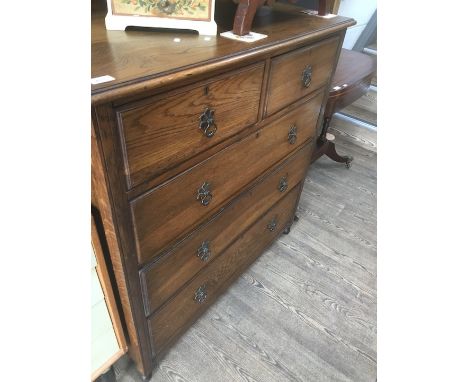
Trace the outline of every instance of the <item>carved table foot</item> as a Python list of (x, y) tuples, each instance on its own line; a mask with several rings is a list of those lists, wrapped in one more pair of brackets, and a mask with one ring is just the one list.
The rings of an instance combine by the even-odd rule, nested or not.
[(339, 155), (336, 151), (335, 142), (334, 144), (335, 136), (325, 131), (328, 129), (328, 123), (326, 123), (324, 130), (319, 139), (319, 147), (312, 157), (312, 162), (319, 158), (321, 155), (325, 155), (334, 161), (341, 163), (345, 163), (347, 168), (349, 169), (353, 160), (353, 156), (343, 156)]
[(351, 166), (351, 162), (353, 161), (353, 157), (351, 156), (343, 156), (339, 155), (336, 151), (335, 143), (330, 141), (329, 140), (326, 144), (327, 146), (324, 152), (324, 154), (334, 161), (340, 163), (345, 163), (346, 167), (349, 169)]

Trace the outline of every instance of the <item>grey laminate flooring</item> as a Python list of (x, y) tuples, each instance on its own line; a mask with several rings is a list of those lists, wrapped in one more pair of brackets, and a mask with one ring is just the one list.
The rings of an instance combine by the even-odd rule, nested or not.
[[(337, 148), (340, 153), (355, 156), (351, 170), (324, 157), (310, 167), (298, 209), (299, 221), (294, 224), (289, 235), (282, 235), (181, 338), (155, 370), (151, 381), (235, 382), (326, 381), (376, 381), (376, 145), (375, 132), (352, 128), (344, 122), (334, 118), (331, 131), (336, 134)], [(135, 369), (125, 358), (115, 366), (119, 382), (141, 381)]]
[(361, 97), (353, 103), (339, 111), (342, 113), (351, 116), (356, 117), (371, 124), (375, 126), (377, 125), (377, 91), (370, 89), (367, 94)]

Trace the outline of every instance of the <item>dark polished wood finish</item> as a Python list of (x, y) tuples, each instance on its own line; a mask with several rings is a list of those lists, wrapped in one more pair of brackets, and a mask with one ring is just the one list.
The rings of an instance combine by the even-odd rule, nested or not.
[(240, 0), (235, 16), (234, 20), (233, 29), (233, 33), (238, 35), (243, 36), (250, 33), (253, 20), (258, 8), (264, 4), (267, 0)]
[[(308, 164), (313, 149), (324, 108), (324, 101), (346, 29), (355, 22), (342, 16), (329, 19), (301, 14), (296, 6), (277, 4), (253, 21), (257, 31), (268, 34), (267, 38), (251, 45), (219, 37), (208, 39), (192, 34), (134, 28), (126, 32), (104, 30), (103, 11), (93, 13), (92, 46), (92, 76), (111, 75), (115, 81), (92, 86), (93, 154), (93, 198), (103, 222), (124, 319), (129, 352), (139, 371), (148, 379), (155, 363), (171, 344), (277, 235), (291, 226)], [(288, 78), (280, 71), (283, 64), (301, 73), (305, 69), (295, 64), (295, 57), (302, 57), (304, 51), (312, 70), (308, 90), (280, 96), (277, 89)], [(231, 29), (236, 4), (229, 1), (231, 7), (217, 7), (217, 20), (220, 31)], [(315, 73), (313, 63), (319, 63)], [(215, 133), (210, 136), (214, 124)]]
[[(92, 86), (92, 100), (94, 104), (113, 102), (140, 94), (152, 94), (193, 82), (195, 76), (209, 78), (215, 73), (224, 73), (229, 69), (234, 69), (249, 63), (258, 62), (274, 54), (283, 53), (296, 46), (306, 45), (334, 33), (339, 33), (346, 28), (355, 24), (354, 20), (340, 16), (329, 19), (305, 15), (299, 12), (299, 8), (281, 4), (275, 4), (268, 13), (255, 19), (254, 25), (256, 31), (267, 35), (268, 37), (252, 44), (248, 44), (219, 37), (206, 41), (203, 36), (185, 33), (158, 32), (157, 39), (154, 32), (133, 29), (129, 31), (107, 31), (104, 24), (105, 8), (92, 14), (91, 69), (92, 77), (107, 75), (114, 77), (113, 81)], [(218, 24), (218, 32), (231, 30), (235, 7), (231, 0), (227, 2), (234, 7), (227, 6), (217, 7), (216, 20)], [(174, 42), (174, 36), (182, 38), (178, 44)]]
[(350, 156), (342, 156), (337, 153), (333, 140), (327, 138), (327, 134), (330, 122), (334, 113), (349, 105), (367, 93), (371, 84), (372, 79), (376, 71), (376, 59), (368, 55), (354, 51), (341, 48), (341, 52), (335, 73), (333, 77), (326, 105), (322, 127), (317, 143), (317, 149), (313, 154), (311, 161), (317, 160), (320, 156), (325, 155), (331, 159), (339, 163), (345, 163), (349, 169), (353, 158)]
[[(136, 251), (140, 263), (145, 263), (175, 240), (185, 235), (204, 219), (214, 212), (239, 193), (245, 186), (308, 140), (315, 137), (316, 124), (310, 122), (318, 119), (323, 98), (323, 91), (308, 102), (262, 129), (254, 132), (240, 141), (233, 144), (192, 169), (138, 198), (130, 203), (137, 246)], [(206, 181), (209, 185), (212, 198), (206, 206), (197, 199), (197, 192)], [(294, 142), (290, 142), (288, 135), (294, 125), (298, 134)]]
[(302, 49), (273, 58), (271, 64), (271, 76), (267, 95), (266, 114), (271, 115), (291, 103), (309, 94), (328, 83), (332, 74), (333, 66), (338, 50), (341, 46), (339, 38), (328, 39), (311, 47), (306, 47)]
[[(245, 266), (249, 265), (273, 240), (277, 236), (282, 233), (283, 229), (291, 224), (294, 214), (300, 188), (296, 188), (290, 192), (268, 212), (243, 234), (218, 258), (198, 275), (169, 302), (158, 311), (149, 320), (150, 330), (152, 334), (155, 356), (162, 356), (170, 343), (195, 319), (209, 306), (228, 284), (229, 280), (244, 270)], [(202, 288), (205, 294), (199, 302), (193, 298), (198, 288)]]
[[(142, 106), (138, 102), (126, 106), (118, 112), (122, 133), (122, 141), (125, 148), (129, 189), (146, 179), (186, 160), (234, 135), (243, 129), (257, 122), (264, 67), (262, 63), (225, 76), (217, 80), (205, 81), (188, 88), (182, 88), (170, 96), (166, 94), (146, 100)], [(209, 127), (207, 122), (201, 120), (206, 110), (212, 112), (212, 123)], [(203, 121), (208, 128), (206, 132), (200, 128)]]
[[(249, 34), (252, 28), (252, 23), (255, 15), (259, 7), (260, 7), (266, 3), (269, 5), (273, 5), (276, 0), (234, 0), (234, 2), (239, 3), (234, 19), (233, 28), (233, 33), (242, 36)], [(327, 15), (332, 7), (331, 6), (332, 0), (317, 0), (315, 5), (319, 16), (323, 16)], [(298, 0), (289, 0), (289, 2), (294, 4)]]
[[(236, 237), (263, 214), (268, 207), (276, 203), (284, 194), (288, 190), (293, 188), (302, 181), (312, 150), (312, 144), (307, 145), (291, 157), (264, 180), (263, 180), (226, 207), (225, 211), (218, 214), (208, 222), (168, 252), (158, 258), (142, 270), (141, 274), (143, 287), (146, 297), (146, 313), (149, 315), (179, 289), (199, 271), (217, 258)], [(199, 251), (203, 243), (208, 243), (208, 251), (206, 259), (201, 259)], [(284, 187), (282, 180), (287, 183)]]

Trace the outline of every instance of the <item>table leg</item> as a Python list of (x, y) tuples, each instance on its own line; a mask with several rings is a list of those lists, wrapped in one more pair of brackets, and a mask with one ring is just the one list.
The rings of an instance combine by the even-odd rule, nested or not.
[(240, 0), (235, 16), (234, 21), (233, 29), (233, 33), (237, 35), (242, 36), (250, 33), (253, 19), (258, 8), (264, 4), (266, 0)]
[[(331, 159), (339, 163), (345, 163), (347, 168), (349, 169), (353, 160), (353, 156), (340, 156), (336, 151), (335, 143), (333, 142), (334, 136), (328, 133), (328, 129), (331, 121), (331, 117), (325, 117), (323, 123), (322, 131), (318, 139), (319, 146), (316, 153), (313, 156), (312, 161), (314, 161), (322, 155), (326, 155)], [(327, 138), (327, 134), (333, 137), (333, 139)]]
[(327, 141), (327, 142), (323, 144), (326, 145), (325, 149), (323, 153), (324, 154), (334, 161), (340, 163), (345, 163), (348, 170), (351, 166), (351, 162), (353, 161), (353, 157), (351, 156), (343, 156), (339, 155), (336, 151), (335, 143), (331, 141)]

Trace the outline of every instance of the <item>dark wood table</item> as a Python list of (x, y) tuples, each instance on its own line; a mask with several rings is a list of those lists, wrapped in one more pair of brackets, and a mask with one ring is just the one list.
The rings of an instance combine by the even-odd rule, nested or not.
[[(276, 0), (234, 0), (234, 2), (239, 4), (234, 18), (233, 29), (234, 34), (242, 36), (250, 33), (254, 17), (258, 9), (266, 3), (268, 5), (273, 5)], [(314, 1), (312, 0), (310, 5), (317, 10), (319, 16), (323, 16), (329, 13), (332, 4), (331, 0), (318, 0)], [(289, 3), (297, 3), (298, 0), (288, 0)]]
[(329, 125), (333, 114), (354, 102), (368, 92), (373, 77), (376, 71), (376, 60), (372, 57), (363, 53), (345, 49), (342, 49), (334, 76), (332, 82), (328, 100), (326, 106), (323, 119), (322, 129), (317, 142), (318, 148), (314, 153), (312, 157), (312, 162), (318, 159), (321, 155), (326, 155), (331, 159), (337, 162), (346, 164), (347, 168), (350, 168), (353, 158), (350, 156), (340, 156), (336, 151), (334, 140), (334, 136), (328, 132)]

